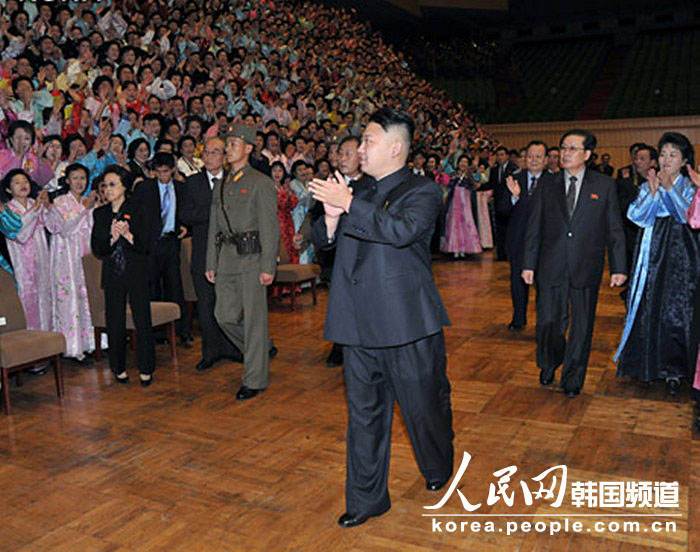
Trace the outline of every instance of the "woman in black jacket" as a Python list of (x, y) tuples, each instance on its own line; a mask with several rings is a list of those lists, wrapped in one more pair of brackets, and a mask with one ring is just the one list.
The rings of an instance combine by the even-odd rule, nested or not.
[(146, 387), (152, 383), (155, 360), (154, 340), (151, 319), (148, 279), (148, 226), (139, 203), (128, 199), (131, 185), (131, 176), (128, 171), (118, 165), (109, 165), (104, 172), (104, 193), (108, 203), (94, 210), (94, 224), (91, 237), (92, 253), (102, 258), (102, 285), (105, 295), (107, 333), (109, 341), (109, 363), (118, 383), (128, 383), (129, 379), (125, 369), (126, 333), (126, 298), (128, 294), (137, 335), (138, 361), (141, 386)]

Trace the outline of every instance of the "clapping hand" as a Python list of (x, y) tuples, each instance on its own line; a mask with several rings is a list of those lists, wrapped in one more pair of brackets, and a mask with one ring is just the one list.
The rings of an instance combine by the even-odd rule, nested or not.
[(656, 170), (652, 168), (648, 170), (647, 179), (649, 184), (650, 194), (653, 197), (658, 189), (659, 185), (659, 179)]
[(514, 198), (518, 198), (520, 194), (521, 190), (520, 186), (515, 179), (511, 176), (506, 176), (506, 184), (513, 197)]
[(316, 178), (311, 182), (309, 188), (315, 200), (323, 202), (325, 214), (330, 217), (337, 218), (344, 212), (348, 212), (352, 201), (352, 190), (348, 187), (342, 174), (337, 170), (334, 175), (329, 176), (328, 180), (323, 180)]
[[(688, 175), (690, 179), (696, 187), (700, 187), (700, 172), (696, 171), (692, 166), (691, 164), (686, 164), (686, 168), (688, 172)], [(700, 169), (700, 165), (698, 168)]]

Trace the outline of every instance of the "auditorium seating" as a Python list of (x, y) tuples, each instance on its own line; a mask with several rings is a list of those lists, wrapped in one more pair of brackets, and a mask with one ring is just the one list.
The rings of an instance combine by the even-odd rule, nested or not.
[(604, 118), (619, 118), (686, 115), (700, 113), (700, 75), (697, 69), (700, 59), (700, 30), (685, 30), (671, 32), (643, 34), (638, 37), (630, 52), (619, 80), (604, 114)]
[(606, 37), (557, 43), (553, 42), (515, 46), (510, 55), (510, 71), (512, 83), (519, 101), (512, 105), (501, 108), (488, 118), (493, 121), (504, 122), (554, 121), (574, 118), (584, 102), (603, 59), (610, 46), (610, 41)]

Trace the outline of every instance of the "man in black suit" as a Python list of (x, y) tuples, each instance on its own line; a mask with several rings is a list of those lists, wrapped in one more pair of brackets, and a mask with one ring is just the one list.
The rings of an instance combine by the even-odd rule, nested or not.
[(598, 166), (599, 172), (608, 176), (612, 177), (614, 172), (614, 167), (610, 163), (611, 157), (609, 153), (604, 153), (601, 157), (601, 162)]
[(526, 147), (526, 171), (522, 171), (515, 175), (506, 177), (507, 192), (500, 196), (496, 208), (497, 213), (509, 218), (506, 241), (506, 248), (511, 270), (511, 296), (513, 307), (513, 317), (507, 328), (512, 331), (519, 331), (526, 325), (529, 288), (522, 278), (521, 273), (523, 268), (524, 240), (530, 208), (530, 198), (543, 177), (546, 152), (546, 143), (539, 141), (533, 141)]
[[(517, 164), (509, 160), (509, 152), (504, 146), (500, 146), (495, 150), (496, 164), (490, 170), (489, 180), (487, 186), (481, 188), (482, 190), (491, 189), (494, 191), (494, 201), (496, 205), (501, 202), (508, 193), (506, 182), (506, 178), (514, 174), (518, 169)], [(498, 262), (507, 260), (506, 243), (506, 239), (509, 217), (496, 211), (495, 218), (495, 238)]]
[(362, 171), (373, 178), (352, 193), (344, 180), (313, 181), (310, 188), (315, 199), (324, 203), (325, 213), (313, 227), (314, 243), (320, 247), (336, 247), (336, 254), (330, 291), (324, 338), (344, 345), (344, 369), (348, 406), (346, 497), (347, 511), (337, 521), (343, 527), (353, 527), (387, 511), (391, 507), (387, 485), (390, 451), (390, 440), (394, 402), (399, 403), (419, 466), (429, 490), (439, 490), (450, 479), (453, 469), (452, 418), (443, 329), (449, 320), (432, 275), (430, 260), (430, 240), (442, 203), (440, 189), (430, 178), (413, 175), (406, 165), (414, 126), (411, 116), (385, 107), (373, 114), (364, 132), (359, 150)]
[[(532, 197), (526, 236), (522, 277), (527, 284), (533, 284), (537, 275), (537, 363), (541, 370), (540, 383), (547, 386), (553, 381), (556, 368), (563, 363), (561, 385), (567, 397), (572, 398), (579, 394), (584, 382), (591, 344), (598, 293), (605, 261), (605, 250), (607, 246), (612, 286), (622, 286), (626, 280), (625, 241), (615, 183), (611, 178), (585, 167), (596, 145), (595, 136), (588, 131), (575, 129), (564, 134), (560, 142), (562, 172), (540, 184)], [(565, 336), (569, 320), (569, 303), (571, 315), (571, 325), (567, 340)]]
[(238, 349), (224, 334), (214, 317), (215, 297), (214, 285), (205, 278), (206, 253), (212, 194), (215, 185), (225, 179), (224, 163), (225, 142), (219, 137), (207, 139), (203, 152), (204, 170), (187, 178), (183, 186), (179, 204), (178, 215), (181, 222), (190, 227), (192, 234), (192, 258), (191, 271), (197, 299), (198, 316), (202, 333), (202, 358), (196, 366), (197, 371), (206, 370), (223, 358), (239, 362), (243, 361), (242, 353)]
[[(636, 200), (639, 192), (639, 187), (643, 182), (647, 180), (647, 174), (652, 165), (652, 161), (657, 158), (656, 150), (651, 146), (646, 144), (642, 144), (637, 147), (633, 162), (633, 170), (624, 172), (625, 177), (618, 177), (617, 183), (618, 199), (622, 217), (626, 241), (627, 265), (631, 275), (633, 269), (632, 264), (633, 255), (639, 227), (627, 217), (627, 212), (630, 204)], [(626, 289), (621, 295), (626, 299)]]
[(176, 323), (181, 345), (189, 349), (191, 338), (188, 318), (184, 316), (184, 295), (180, 269), (180, 240), (186, 232), (177, 219), (178, 197), (181, 193), (181, 182), (176, 186), (173, 177), (175, 173), (175, 159), (173, 154), (160, 152), (153, 157), (152, 163), (156, 179), (147, 179), (137, 184), (134, 193), (134, 199), (143, 204), (150, 231), (149, 244), (149, 281), (152, 301), (165, 301), (177, 303), (180, 307), (181, 317)]

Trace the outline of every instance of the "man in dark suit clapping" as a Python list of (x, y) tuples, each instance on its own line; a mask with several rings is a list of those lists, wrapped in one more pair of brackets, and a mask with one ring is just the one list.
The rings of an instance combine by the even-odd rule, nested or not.
[(202, 335), (202, 358), (195, 368), (200, 371), (208, 369), (220, 359), (229, 359), (239, 363), (243, 361), (242, 353), (238, 349), (226, 336), (218, 325), (214, 316), (215, 298), (214, 284), (210, 283), (205, 276), (207, 242), (212, 196), (212, 192), (216, 184), (225, 181), (225, 172), (223, 167), (225, 148), (223, 139), (216, 137), (206, 141), (203, 152), (204, 170), (187, 178), (182, 188), (181, 199), (179, 206), (179, 217), (181, 222), (190, 227), (192, 234), (192, 257), (191, 272), (198, 301), (197, 305)]
[[(585, 166), (596, 145), (595, 136), (586, 130), (571, 130), (563, 135), (560, 144), (562, 172), (540, 184), (531, 199), (532, 204), (527, 228), (522, 276), (527, 285), (537, 281), (537, 363), (541, 370), (540, 381), (544, 386), (552, 383), (556, 368), (563, 363), (561, 385), (567, 397), (572, 398), (579, 394), (584, 382), (591, 345), (597, 300), (607, 249), (611, 275), (611, 286), (622, 286), (626, 279), (625, 238), (618, 203), (617, 190), (613, 179)], [(570, 310), (571, 325), (567, 341), (566, 336)]]
[(552, 178), (544, 173), (544, 168), (546, 153), (546, 143), (539, 141), (533, 141), (526, 147), (526, 171), (522, 171), (515, 175), (506, 177), (506, 191), (500, 195), (496, 204), (496, 212), (509, 219), (506, 237), (506, 249), (511, 269), (511, 297), (513, 305), (513, 317), (507, 328), (512, 331), (519, 331), (526, 325), (529, 288), (521, 276), (523, 265), (525, 235), (530, 207), (530, 198), (543, 177)]
[(315, 199), (324, 203), (325, 214), (313, 226), (313, 239), (318, 247), (336, 247), (324, 337), (344, 346), (344, 372), (348, 401), (346, 511), (337, 522), (343, 527), (353, 527), (390, 509), (388, 482), (391, 428), (395, 400), (400, 405), (417, 461), (429, 490), (438, 490), (448, 482), (453, 470), (452, 418), (443, 329), (450, 322), (432, 276), (430, 260), (430, 241), (442, 203), (440, 188), (431, 179), (413, 174), (406, 164), (415, 125), (409, 115), (383, 107), (371, 116), (363, 135), (359, 152), (362, 171), (373, 178), (352, 193), (341, 175), (329, 181), (314, 180), (310, 188)]

